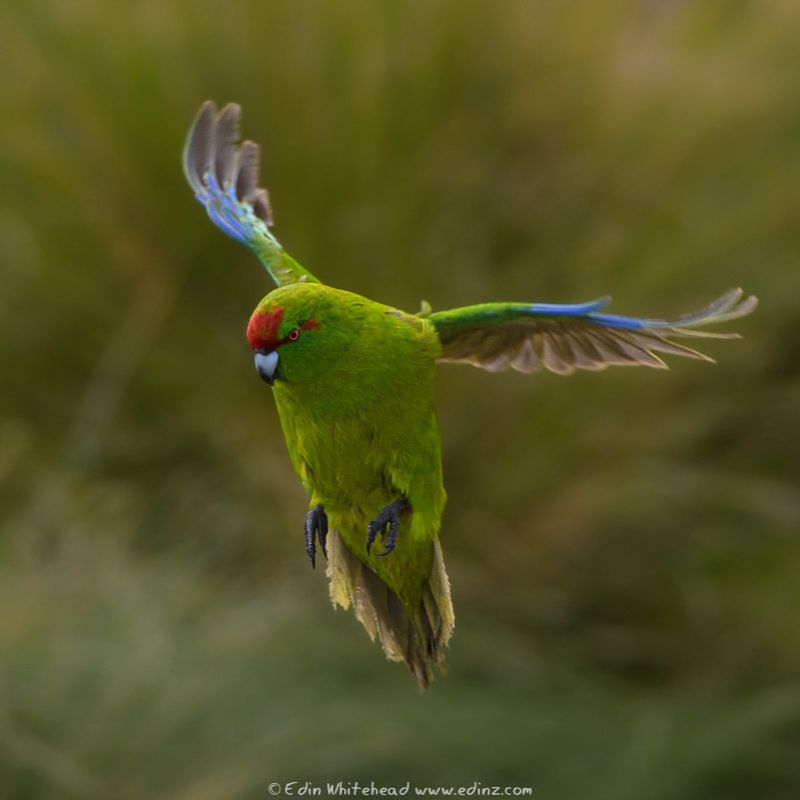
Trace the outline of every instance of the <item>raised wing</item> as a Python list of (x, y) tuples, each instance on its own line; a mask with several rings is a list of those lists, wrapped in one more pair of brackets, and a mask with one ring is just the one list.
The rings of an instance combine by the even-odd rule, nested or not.
[(302, 282), (320, 282), (288, 255), (268, 228), (273, 224), (267, 190), (259, 187), (259, 146), (250, 140), (239, 144), (239, 125), (242, 109), (236, 104), (228, 104), (218, 113), (213, 101), (206, 101), (201, 107), (189, 131), (183, 153), (183, 168), (188, 181), (214, 224), (230, 236), (253, 250), (278, 286)]
[(729, 291), (703, 309), (671, 320), (643, 319), (599, 313), (611, 301), (608, 297), (578, 305), (494, 303), (473, 306), (430, 314), (429, 318), (437, 329), (443, 349), (440, 361), (467, 363), (493, 372), (510, 368), (529, 374), (543, 368), (559, 374), (571, 374), (576, 369), (601, 370), (610, 365), (641, 365), (658, 368), (668, 368), (658, 353), (672, 354), (712, 362), (712, 358), (670, 338), (674, 337), (739, 338), (737, 334), (708, 332), (697, 328), (741, 317), (753, 311), (757, 305), (757, 298), (751, 295), (742, 301), (742, 290), (738, 288)]

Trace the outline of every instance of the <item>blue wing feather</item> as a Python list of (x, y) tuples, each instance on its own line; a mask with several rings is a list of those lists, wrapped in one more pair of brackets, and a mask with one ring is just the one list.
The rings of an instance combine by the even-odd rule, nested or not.
[(604, 327), (628, 330), (641, 330), (647, 327), (656, 327), (656, 323), (663, 322), (610, 314), (600, 314), (590, 313), (585, 315), (585, 319), (593, 323)]
[(595, 300), (583, 303), (573, 304), (548, 304), (544, 303), (536, 304), (532, 304), (528, 307), (529, 313), (537, 315), (562, 316), (583, 316), (606, 306), (611, 302), (611, 296), (605, 296)]
[(569, 317), (579, 318), (586, 322), (608, 328), (633, 331), (656, 330), (665, 330), (674, 334), (679, 329), (734, 319), (750, 313), (756, 305), (756, 298), (749, 297), (739, 304), (742, 294), (741, 289), (737, 288), (729, 291), (701, 310), (684, 315), (674, 320), (638, 318), (602, 313), (595, 313), (597, 309), (605, 307), (612, 299), (608, 297), (581, 304), (532, 304), (527, 307), (527, 313), (532, 316)]

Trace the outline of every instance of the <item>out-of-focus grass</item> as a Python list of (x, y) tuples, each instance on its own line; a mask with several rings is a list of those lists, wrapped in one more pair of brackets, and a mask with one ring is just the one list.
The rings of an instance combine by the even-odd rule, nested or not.
[(474, 781), (531, 785), (543, 796), (588, 796), (606, 798), (727, 797), (733, 791), (770, 785), (774, 797), (789, 797), (798, 777), (794, 753), (800, 692), (789, 684), (759, 690), (720, 688), (710, 694), (689, 686), (652, 693), (636, 691), (570, 663), (531, 658), (526, 645), (512, 629), (469, 619), (464, 625), (452, 674), (428, 695), (417, 695), (399, 671), (377, 668), (374, 652), (350, 646), (357, 626), (343, 614), (332, 615), (320, 594), (298, 593), (299, 571), (260, 587), (241, 588), (210, 578), (194, 565), (165, 558), (154, 566), (107, 542), (97, 545), (78, 538), (64, 544), (59, 560), (2, 570), (2, 606), (16, 611), (3, 626), (5, 700), (0, 721), (4, 782), (16, 797), (222, 798), (263, 796), (269, 782), (345, 780), (469, 785)]
[[(15, 798), (263, 796), (268, 781), (309, 778), (525, 783), (549, 798), (797, 796), (799, 549), (800, 241), (796, 219), (800, 181), (800, 12), (793, 2), (502, 3), (270, 2), (106, 4), (74, 1), (5, 4), (0, 12), (0, 261), (4, 272), (0, 316), (0, 596), (0, 792)], [(686, 311), (738, 283), (762, 297), (758, 314), (737, 324), (745, 340), (711, 344), (718, 366), (676, 362), (671, 373), (620, 370), (574, 377), (495, 375), (445, 366), (439, 392), (449, 496), (443, 536), (459, 615), (448, 675), (424, 698), (369, 644), (353, 620), (328, 609), (323, 579), (306, 571), (298, 529), (306, 500), (289, 467), (268, 390), (255, 379), (242, 330), (249, 311), (270, 286), (251, 256), (212, 229), (185, 186), (177, 163), (185, 127), (205, 97), (243, 103), (246, 135), (261, 141), (281, 240), (322, 279), (413, 310), (423, 296), (437, 308), (492, 299), (574, 301), (614, 292), (618, 311), (656, 316)]]

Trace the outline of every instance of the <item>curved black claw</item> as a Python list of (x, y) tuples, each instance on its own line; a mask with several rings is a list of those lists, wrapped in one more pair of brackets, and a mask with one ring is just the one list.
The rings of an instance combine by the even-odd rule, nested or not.
[(305, 543), (307, 556), (313, 568), (315, 568), (316, 545), (315, 538), (318, 540), (323, 553), (327, 560), (326, 543), (326, 539), (328, 531), (328, 519), (322, 505), (318, 505), (308, 511), (305, 517), (304, 525), (305, 535)]
[(368, 554), (379, 532), (384, 538), (385, 549), (378, 555), (385, 556), (393, 551), (399, 527), (399, 513), (410, 505), (405, 497), (383, 508), (369, 525), (366, 546)]

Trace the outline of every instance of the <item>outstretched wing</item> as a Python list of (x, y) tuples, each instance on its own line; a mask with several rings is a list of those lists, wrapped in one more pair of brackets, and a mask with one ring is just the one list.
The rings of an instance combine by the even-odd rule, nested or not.
[(609, 297), (578, 305), (503, 303), (490, 303), (435, 313), (429, 316), (439, 335), (443, 349), (440, 361), (468, 363), (492, 372), (510, 368), (529, 374), (544, 368), (559, 374), (571, 374), (576, 369), (600, 370), (610, 365), (641, 365), (659, 368), (668, 367), (658, 354), (665, 353), (713, 362), (712, 358), (670, 338), (676, 337), (738, 338), (737, 334), (708, 332), (697, 328), (741, 317), (756, 309), (757, 298), (751, 295), (742, 301), (742, 290), (737, 288), (729, 291), (703, 309), (671, 320), (643, 319), (599, 313), (610, 301)]
[(289, 256), (269, 230), (272, 220), (267, 190), (259, 187), (259, 146), (250, 140), (239, 144), (239, 125), (242, 109), (236, 104), (228, 104), (218, 113), (213, 101), (206, 101), (201, 107), (189, 131), (183, 153), (183, 168), (188, 181), (214, 224), (230, 236), (253, 250), (278, 286), (302, 282), (320, 282)]

